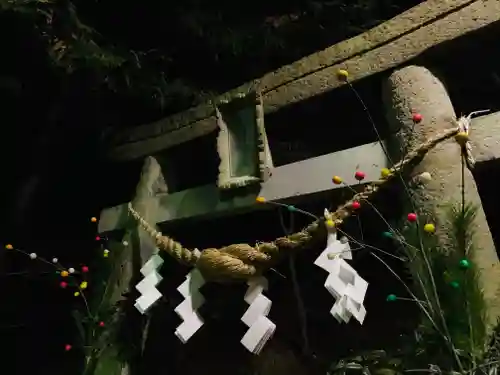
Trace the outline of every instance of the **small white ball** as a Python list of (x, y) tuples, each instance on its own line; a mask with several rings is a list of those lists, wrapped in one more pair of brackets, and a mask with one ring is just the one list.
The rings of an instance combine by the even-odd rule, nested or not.
[(53, 258), (52, 261), (52, 263), (56, 264), (57, 262), (58, 264), (58, 258)]
[(129, 243), (127, 241), (123, 241), (122, 243), (124, 246), (128, 246)]
[(109, 253), (110, 252), (107, 248), (106, 250), (105, 248), (104, 253)]
[(75, 272), (75, 269), (73, 268), (69, 268), (68, 271), (71, 275), (72, 274)]
[(33, 260), (37, 258), (37, 254), (36, 253), (32, 253), (29, 255), (32, 260), (33, 258)]
[(422, 182), (428, 182), (432, 180), (432, 177), (430, 173), (428, 172), (424, 172), (419, 175), (419, 180)]
[(346, 244), (348, 243), (348, 238), (346, 236), (342, 236), (344, 237), (341, 237), (339, 241), (341, 242), (339, 243)]

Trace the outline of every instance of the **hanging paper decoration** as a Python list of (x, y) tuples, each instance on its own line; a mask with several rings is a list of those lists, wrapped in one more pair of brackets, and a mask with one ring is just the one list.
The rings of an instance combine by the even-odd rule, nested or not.
[[(352, 252), (348, 241), (344, 239), (338, 241), (336, 228), (327, 227), (328, 233), (326, 248), (313, 263), (322, 268), (330, 274), (325, 283), (325, 287), (333, 296), (337, 300), (330, 312), (339, 322), (348, 322), (352, 315), (362, 324), (366, 313), (363, 303), (368, 284), (365, 280), (360, 277), (357, 273), (344, 259), (352, 259)], [(325, 209), (325, 219), (330, 214)]]
[(175, 311), (183, 321), (175, 331), (175, 335), (180, 339), (182, 343), (186, 343), (201, 327), (205, 323), (197, 310), (204, 304), (205, 300), (199, 290), (205, 283), (205, 281), (199, 270), (194, 269), (187, 275), (186, 279), (177, 289), (185, 299), (183, 302), (176, 307)]
[(249, 328), (243, 337), (241, 342), (248, 350), (254, 354), (259, 354), (268, 340), (272, 337), (276, 328), (275, 324), (266, 317), (271, 309), (272, 301), (262, 294), (268, 287), (267, 279), (263, 277), (259, 277), (248, 281), (248, 288), (244, 298), (246, 302), (250, 305), (241, 319)]
[(325, 287), (334, 297), (336, 301), (331, 311), (331, 313), (338, 321), (348, 323), (352, 316), (362, 324), (366, 315), (366, 310), (363, 304), (367, 289), (368, 284), (344, 259), (337, 257), (331, 261), (330, 274), (325, 283)]
[(143, 314), (147, 312), (156, 301), (161, 298), (162, 294), (157, 290), (156, 286), (161, 282), (162, 278), (157, 270), (163, 265), (163, 259), (158, 254), (154, 254), (143, 266), (140, 271), (143, 276), (144, 274), (144, 279), (136, 285), (136, 289), (142, 294), (136, 301), (135, 306), (137, 310)]

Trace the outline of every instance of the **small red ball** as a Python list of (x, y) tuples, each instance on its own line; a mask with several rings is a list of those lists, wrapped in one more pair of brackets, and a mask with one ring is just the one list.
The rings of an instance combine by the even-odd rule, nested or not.
[(100, 323), (99, 321), (99, 326), (102, 327), (106, 326), (105, 325), (105, 324), (102, 320)]
[(101, 237), (100, 236), (96, 236), (95, 239), (96, 241), (100, 241), (101, 239)]
[(356, 210), (360, 208), (361, 205), (360, 204), (358, 201), (354, 201), (352, 204), (352, 208)]
[(66, 344), (65, 347), (65, 351), (70, 351), (72, 348), (73, 347), (69, 344)]
[(68, 286), (67, 282), (63, 281), (60, 283), (60, 287), (64, 289), (65, 288)]
[(86, 266), (82, 266), (82, 273), (86, 273), (89, 272), (89, 268)]
[(365, 177), (365, 173), (361, 171), (356, 171), (355, 175), (355, 179), (359, 181), (362, 181)]
[(412, 117), (413, 122), (416, 123), (420, 123), (422, 121), (423, 117), (420, 113), (414, 113)]
[(409, 213), (407, 217), (408, 221), (412, 222), (416, 222), (417, 218), (417, 215), (414, 213)]

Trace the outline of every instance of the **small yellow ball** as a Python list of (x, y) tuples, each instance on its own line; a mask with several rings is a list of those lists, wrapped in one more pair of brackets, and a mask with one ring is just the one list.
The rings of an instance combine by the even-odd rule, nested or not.
[(434, 233), (435, 231), (435, 225), (431, 223), (428, 223), (424, 225), (424, 231), (428, 233)]
[(390, 169), (386, 168), (382, 168), (381, 171), (381, 176), (383, 179), (388, 178), (391, 174), (391, 173)]
[(342, 178), (338, 176), (333, 176), (332, 180), (334, 184), (341, 184), (342, 182)]
[(335, 226), (335, 222), (333, 220), (329, 219), (330, 220), (326, 220), (325, 225), (329, 228), (334, 228)]
[(265, 203), (266, 201), (264, 197), (260, 196), (256, 197), (256, 202), (259, 203)]
[(67, 277), (69, 275), (68, 271), (65, 270), (61, 272), (61, 276), (63, 277)]
[(343, 80), (347, 80), (347, 79), (349, 75), (348, 71), (343, 69), (339, 69), (341, 70), (338, 70), (337, 75), (339, 79)]
[(6, 249), (11, 250), (13, 249), (13, 245), (11, 244), (7, 244), (5, 247)]
[(76, 297), (77, 297), (81, 294), (79, 292), (75, 292), (74, 295)]
[(465, 144), (469, 139), (469, 137), (467, 133), (465, 132), (459, 132), (455, 137), (456, 142), (460, 144), (461, 145), (465, 145)]
[(88, 285), (89, 284), (85, 281), (81, 283), (80, 286), (81, 289), (86, 289)]
[(328, 252), (327, 257), (329, 260), (333, 260), (333, 259), (337, 258), (337, 254), (333, 253), (329, 253)]

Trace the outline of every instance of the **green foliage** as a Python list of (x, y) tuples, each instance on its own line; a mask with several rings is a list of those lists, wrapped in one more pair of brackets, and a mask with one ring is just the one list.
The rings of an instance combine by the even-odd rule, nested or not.
[(356, 355), (342, 360), (335, 364), (335, 365), (328, 373), (328, 375), (389, 375), (399, 374), (402, 372), (401, 367), (402, 364), (401, 359), (391, 356), (384, 350), (375, 350), (373, 351), (364, 353), (360, 355)]
[(457, 367), (457, 361), (471, 366), (484, 354), (486, 337), (485, 302), (480, 289), (476, 265), (471, 261), (474, 251), (474, 222), (477, 208), (467, 203), (464, 207), (453, 206), (448, 209), (446, 222), (439, 227), (441, 242), (438, 243), (436, 234), (425, 233), (421, 229), (430, 218), (421, 217), (418, 225), (412, 224), (406, 225), (403, 234), (405, 241), (402, 248), (409, 259), (408, 268), (414, 282), (413, 289), (416, 296), (423, 303), (426, 313), (422, 317), (422, 322), (416, 334), (415, 343), (418, 347), (417, 353), (415, 366), (432, 363), (442, 369), (450, 370)]

